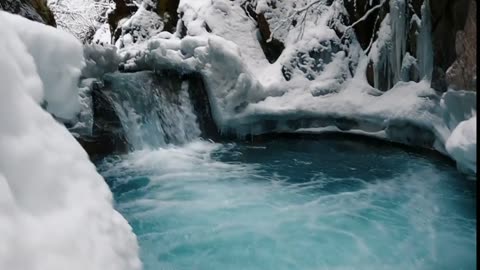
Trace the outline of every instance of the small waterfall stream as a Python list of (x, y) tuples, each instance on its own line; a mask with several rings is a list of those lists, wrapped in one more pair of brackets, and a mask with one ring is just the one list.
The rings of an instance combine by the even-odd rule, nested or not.
[(150, 71), (144, 71), (133, 73), (116, 73), (104, 75), (105, 85), (121, 123), (131, 150), (153, 149), (170, 144), (183, 144), (199, 137), (201, 133), (188, 91), (188, 82), (172, 77), (165, 77)]

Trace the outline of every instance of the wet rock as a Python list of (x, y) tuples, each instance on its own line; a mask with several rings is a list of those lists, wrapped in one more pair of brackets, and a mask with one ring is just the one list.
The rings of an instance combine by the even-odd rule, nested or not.
[(182, 80), (188, 81), (188, 90), (189, 94), (197, 119), (200, 130), (202, 134), (200, 135), (205, 139), (210, 139), (215, 141), (221, 138), (220, 133), (213, 118), (210, 105), (208, 94), (201, 74), (195, 73), (189, 74), (182, 75)]
[(92, 97), (94, 122), (92, 131), (92, 135), (88, 136), (83, 135), (76, 138), (89, 155), (92, 160), (105, 155), (126, 153), (128, 150), (128, 143), (122, 126), (120, 120), (115, 111), (114, 106), (109, 96), (109, 90), (99, 81), (92, 84)]
[(388, 124), (388, 125), (385, 131), (388, 139), (396, 142), (403, 143), (409, 145), (417, 146), (427, 148), (433, 148), (435, 140), (435, 136), (432, 131), (427, 128), (416, 125), (412, 123), (403, 122), (399, 121), (395, 121)]

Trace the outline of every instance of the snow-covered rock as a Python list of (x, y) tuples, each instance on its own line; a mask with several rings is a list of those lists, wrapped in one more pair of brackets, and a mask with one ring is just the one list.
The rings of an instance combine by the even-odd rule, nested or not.
[[(64, 119), (71, 119), (75, 116), (79, 109), (78, 89), (77, 86), (79, 77), (84, 64), (82, 49), (81, 45), (75, 38), (68, 34), (51, 27), (27, 20), (19, 16), (15, 16), (4, 13), (3, 18), (4, 22), (10, 25), (15, 25), (15, 29), (17, 36), (22, 42), (21, 46), (28, 54), (35, 65), (34, 72), (38, 73), (42, 83), (43, 91), (33, 94), (38, 102), (43, 103), (48, 111), (58, 117)], [(61, 41), (56, 43), (52, 36)], [(8, 38), (2, 36), (3, 40)]]
[(80, 74), (80, 69), (83, 65), (81, 46), (70, 36), (61, 31), (0, 11), (0, 53), (1, 57), (0, 74), (0, 166), (0, 269), (59, 270), (69, 269), (114, 270), (125, 270), (140, 269), (136, 239), (128, 223), (112, 206), (112, 195), (103, 179), (98, 173), (85, 152), (63, 125), (59, 123), (39, 106), (45, 101), (47, 109), (62, 116), (71, 116), (74, 112), (73, 104), (78, 104), (78, 89), (75, 93), (73, 87)]

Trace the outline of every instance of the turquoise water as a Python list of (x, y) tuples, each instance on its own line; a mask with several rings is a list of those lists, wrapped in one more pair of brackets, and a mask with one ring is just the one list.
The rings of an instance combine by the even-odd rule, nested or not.
[(449, 163), (443, 160), (412, 153), (396, 148), (373, 146), (345, 140), (278, 140), (254, 145), (242, 144), (216, 144), (198, 141), (182, 146), (172, 146), (152, 151), (138, 151), (122, 157), (108, 157), (99, 164), (99, 169), (113, 190), (117, 208), (131, 224), (138, 238), (144, 269), (212, 270), (351, 269), (436, 269), (476, 269), (476, 182), (467, 180)]

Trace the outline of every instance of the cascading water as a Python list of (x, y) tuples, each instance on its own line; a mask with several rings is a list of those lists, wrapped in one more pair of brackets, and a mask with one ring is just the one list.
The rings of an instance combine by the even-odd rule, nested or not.
[(452, 165), (439, 160), (383, 146), (377, 147), (353, 141), (331, 140), (305, 141), (277, 140), (259, 144), (216, 144), (198, 141), (181, 146), (171, 146), (152, 151), (135, 152), (126, 157), (105, 159), (98, 167), (111, 187), (117, 203), (117, 208), (130, 222), (138, 238), (145, 270), (172, 269), (222, 270), (227, 269), (278, 270), (305, 269), (405, 270), (474, 269), (476, 244), (475, 182), (466, 180)]
[(153, 149), (171, 144), (182, 144), (198, 138), (201, 134), (190, 98), (188, 90), (188, 83), (177, 78), (159, 75), (149, 71), (133, 73), (115, 73), (105, 75), (104, 79), (107, 92), (113, 103), (126, 135), (127, 140), (133, 150)]

